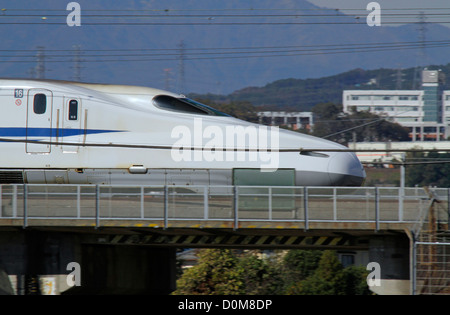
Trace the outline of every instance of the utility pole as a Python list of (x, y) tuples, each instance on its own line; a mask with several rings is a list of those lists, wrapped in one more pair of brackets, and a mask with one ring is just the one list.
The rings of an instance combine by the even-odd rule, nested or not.
[(420, 84), (421, 80), (421, 78), (422, 68), (426, 61), (426, 54), (425, 50), (426, 46), (425, 42), (426, 34), (427, 29), (425, 24), (426, 18), (423, 11), (421, 11), (418, 16), (419, 22), (418, 21), (419, 26), (418, 30), (419, 34), (418, 38), (421, 45), (420, 46), (420, 50), (418, 54), (418, 64), (416, 68), (415, 66), (413, 77), (413, 84), (412, 88), (417, 89)]

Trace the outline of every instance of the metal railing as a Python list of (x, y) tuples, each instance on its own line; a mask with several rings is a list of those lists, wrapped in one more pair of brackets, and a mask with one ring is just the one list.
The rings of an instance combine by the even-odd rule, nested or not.
[[(428, 208), (429, 198), (423, 188), (352, 187), (232, 186), (114, 186), (92, 185), (0, 185), (0, 225), (2, 219), (23, 219), (23, 227), (27, 226), (30, 219), (43, 219), (48, 220), (61, 219), (94, 220), (96, 226), (100, 226), (102, 220), (151, 220), (163, 221), (164, 228), (169, 226), (170, 221), (231, 221), (234, 227), (239, 226), (239, 222), (251, 221), (270, 222), (278, 221), (289, 222), (303, 222), (306, 230), (311, 222), (373, 222), (378, 230), (381, 223), (414, 223), (418, 221), (424, 209)], [(450, 201), (450, 190), (436, 188), (432, 191), (448, 205)], [(443, 212), (438, 219), (447, 222), (449, 206)]]

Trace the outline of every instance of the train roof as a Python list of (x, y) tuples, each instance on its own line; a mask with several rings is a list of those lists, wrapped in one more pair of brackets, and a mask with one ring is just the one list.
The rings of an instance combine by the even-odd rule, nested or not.
[(51, 85), (64, 86), (68, 88), (77, 86), (82, 88), (91, 90), (106, 94), (119, 95), (141, 95), (152, 96), (161, 94), (174, 96), (175, 97), (179, 97), (182, 95), (171, 92), (149, 87), (142, 86), (110, 84), (90, 83), (70, 81), (61, 80), (41, 79), (32, 79), (10, 78), (0, 78), (0, 86), (8, 81), (8, 84), (24, 84), (33, 82), (47, 84)]
[(158, 94), (170, 95), (176, 97), (180, 97), (180, 95), (175, 93), (153, 88), (141, 86), (125, 85), (103, 84), (82, 83), (76, 82), (72, 82), (71, 84), (89, 89), (108, 94), (133, 95), (160, 95)]

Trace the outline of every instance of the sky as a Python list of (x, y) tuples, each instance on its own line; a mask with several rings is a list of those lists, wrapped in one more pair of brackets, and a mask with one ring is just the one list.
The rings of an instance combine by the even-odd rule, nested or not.
[[(450, 4), (448, 0), (431, 0), (427, 1), (421, 0), (376, 0), (380, 4), (381, 8), (419, 8), (450, 8)], [(342, 9), (347, 8), (365, 8), (369, 2), (373, 1), (369, 0), (309, 0), (308, 1), (316, 5), (325, 7)]]
[[(380, 5), (382, 18), (383, 18), (383, 13), (389, 14), (387, 13), (403, 14), (407, 13), (411, 15), (400, 17), (403, 19), (413, 21), (417, 21), (418, 19), (419, 12), (424, 12), (427, 16), (426, 22), (435, 22), (445, 20), (443, 21), (450, 22), (447, 14), (450, 14), (450, 0), (431, 0), (427, 1), (423, 0), (348, 0), (306, 0), (311, 3), (320, 7), (338, 9), (342, 12), (348, 14), (364, 13), (368, 4), (371, 2), (376, 2)], [(436, 15), (434, 16), (431, 14), (439, 14), (441, 13), (446, 13), (446, 16), (440, 16)], [(450, 27), (450, 24), (447, 23), (442, 25)], [(397, 15), (396, 20), (401, 19)], [(443, 10), (444, 8), (448, 10)]]

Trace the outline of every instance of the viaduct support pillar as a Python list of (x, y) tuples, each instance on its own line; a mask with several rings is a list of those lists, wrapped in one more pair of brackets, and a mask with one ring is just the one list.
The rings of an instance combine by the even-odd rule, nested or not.
[[(167, 294), (175, 290), (176, 280), (176, 249), (131, 245), (117, 245), (99, 244), (91, 241), (97, 239), (98, 235), (50, 232), (25, 229), (0, 231), (0, 294), (34, 295), (45, 294), (154, 294), (162, 295)], [(78, 265), (79, 279), (74, 280), (72, 275), (78, 275), (71, 266)]]
[(402, 233), (397, 236), (375, 236), (370, 239), (369, 257), (369, 261), (378, 263), (380, 267), (381, 285), (379, 286), (372, 286), (371, 290), (380, 295), (388, 295), (392, 294), (399, 295), (410, 295), (410, 265), (409, 261), (410, 257), (410, 242), (408, 237)]

